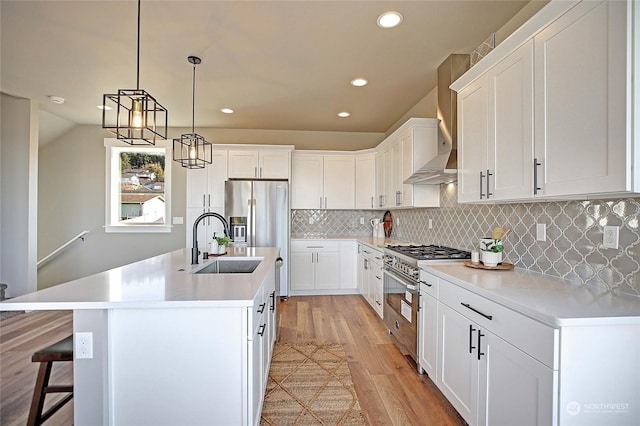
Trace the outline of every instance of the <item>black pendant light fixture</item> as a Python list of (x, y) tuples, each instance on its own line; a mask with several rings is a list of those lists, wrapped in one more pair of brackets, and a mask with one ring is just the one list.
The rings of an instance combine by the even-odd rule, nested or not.
[(182, 134), (180, 138), (173, 139), (173, 160), (179, 162), (183, 167), (191, 169), (203, 168), (208, 164), (212, 164), (212, 143), (208, 142), (201, 136), (195, 133), (195, 85), (196, 65), (201, 64), (201, 58), (194, 56), (189, 56), (187, 59), (189, 63), (193, 64), (192, 95), (192, 133)]
[(117, 94), (104, 94), (102, 108), (102, 127), (114, 133), (118, 139), (131, 145), (155, 145), (156, 139), (166, 139), (167, 131), (167, 120), (168, 112), (156, 99), (144, 90), (140, 89), (140, 9), (141, 0), (138, 0), (137, 45), (137, 54), (136, 89), (119, 89)]

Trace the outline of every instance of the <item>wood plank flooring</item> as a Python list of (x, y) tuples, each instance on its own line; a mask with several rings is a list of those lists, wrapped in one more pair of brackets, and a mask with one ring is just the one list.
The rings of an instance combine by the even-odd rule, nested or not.
[[(30, 362), (33, 353), (68, 336), (72, 333), (72, 311), (32, 311), (0, 321), (0, 426), (22, 426), (26, 424), (39, 363)], [(72, 384), (73, 371), (71, 362), (59, 362), (54, 364), (50, 381), (51, 384)], [(45, 423), (46, 426), (60, 426), (73, 424), (73, 399)], [(45, 409), (63, 397), (62, 395), (51, 395), (46, 398)]]
[[(280, 304), (279, 341), (294, 342), (341, 343), (345, 349), (357, 394), (365, 415), (370, 425), (465, 425), (463, 421), (427, 376), (419, 375), (392, 343), (386, 332), (386, 327), (361, 296), (316, 296), (292, 297)], [(69, 335), (72, 331), (72, 313), (68, 311), (53, 312), (30, 312), (0, 322), (0, 424), (4, 426), (25, 425), (27, 417), (38, 365), (31, 362), (31, 355), (36, 351)], [(73, 401), (46, 422), (46, 426), (73, 425)], [(58, 363), (52, 375), (52, 382), (67, 383), (72, 380), (72, 363)], [(59, 396), (53, 396), (51, 403)]]
[(280, 318), (278, 341), (292, 342), (340, 343), (344, 346), (357, 394), (364, 414), (370, 425), (465, 425), (462, 419), (427, 376), (418, 374), (416, 370), (393, 344), (387, 334), (387, 327), (360, 295), (344, 296), (315, 296), (293, 297), (279, 304)]

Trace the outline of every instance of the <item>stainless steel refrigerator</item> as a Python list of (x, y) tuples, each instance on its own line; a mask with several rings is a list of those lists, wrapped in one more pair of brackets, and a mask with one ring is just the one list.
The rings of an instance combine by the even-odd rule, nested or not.
[(289, 185), (286, 181), (248, 180), (230, 180), (225, 183), (225, 216), (229, 223), (233, 244), (245, 244), (250, 247), (279, 247), (283, 263), (276, 277), (277, 292), (282, 299), (288, 298), (289, 288), (289, 225), (290, 221), (289, 198)]

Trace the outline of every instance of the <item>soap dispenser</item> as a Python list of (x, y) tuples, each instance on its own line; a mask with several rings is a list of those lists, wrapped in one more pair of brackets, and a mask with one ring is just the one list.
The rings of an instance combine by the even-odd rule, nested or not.
[(216, 235), (215, 231), (213, 235), (213, 239), (209, 244), (209, 253), (212, 254), (217, 254), (219, 249), (218, 248), (218, 244), (216, 236)]

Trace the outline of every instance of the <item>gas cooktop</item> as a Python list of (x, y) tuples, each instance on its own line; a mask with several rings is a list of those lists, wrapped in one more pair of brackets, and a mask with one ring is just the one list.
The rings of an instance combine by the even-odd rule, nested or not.
[(471, 255), (469, 251), (462, 250), (448, 247), (435, 245), (389, 245), (385, 248), (415, 260), (435, 260), (458, 259), (470, 259)]

